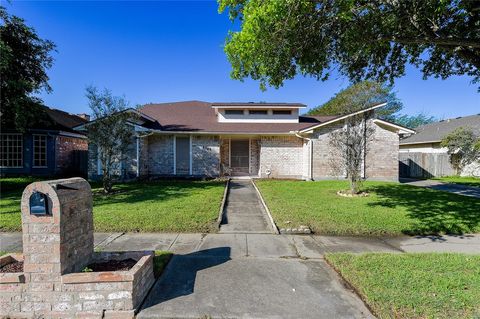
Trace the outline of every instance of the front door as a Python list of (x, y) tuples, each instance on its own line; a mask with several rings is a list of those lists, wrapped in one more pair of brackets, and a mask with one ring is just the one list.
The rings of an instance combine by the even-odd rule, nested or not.
[(237, 175), (235, 176), (244, 175), (249, 175), (249, 140), (231, 140), (230, 161), (230, 166), (232, 171), (232, 175)]

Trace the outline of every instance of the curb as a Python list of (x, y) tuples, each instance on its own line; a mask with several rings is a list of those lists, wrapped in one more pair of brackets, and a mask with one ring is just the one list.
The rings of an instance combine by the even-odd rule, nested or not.
[(223, 197), (219, 211), (219, 215), (217, 219), (217, 228), (219, 229), (222, 221), (225, 209), (226, 200), (229, 190), (229, 188), (230, 178), (229, 178), (226, 183), (224, 191)]
[(254, 181), (254, 179), (252, 179), (252, 183), (256, 191), (265, 210), (268, 216), (269, 221), (270, 221), (273, 232), (278, 235), (280, 234), (279, 230), (274, 221), (269, 209), (264, 200), (259, 190)]

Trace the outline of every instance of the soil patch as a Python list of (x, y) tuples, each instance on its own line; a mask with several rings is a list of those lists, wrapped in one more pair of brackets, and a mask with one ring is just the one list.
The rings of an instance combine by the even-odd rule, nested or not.
[(114, 271), (127, 271), (131, 269), (137, 262), (136, 260), (129, 258), (130, 259), (120, 260), (112, 260), (105, 262), (93, 263), (87, 266), (87, 268), (93, 272)]
[(23, 261), (15, 261), (11, 263), (5, 265), (0, 268), (0, 273), (12, 273), (23, 272)]

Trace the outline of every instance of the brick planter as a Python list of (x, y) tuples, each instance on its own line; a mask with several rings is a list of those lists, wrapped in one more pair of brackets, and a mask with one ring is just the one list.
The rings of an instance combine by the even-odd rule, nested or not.
[[(93, 252), (93, 224), (91, 191), (88, 183), (79, 177), (71, 179), (32, 183), (25, 189), (22, 199), (22, 221), (24, 254), (11, 254), (0, 258), (0, 267), (16, 261), (24, 261), (23, 272), (13, 273), (0, 273), (0, 318), (133, 318), (137, 310), (154, 282), (153, 265), (154, 253), (150, 251), (134, 252)], [(90, 263), (132, 259), (137, 262), (127, 271), (81, 272)], [(43, 216), (37, 216), (30, 213), (29, 201), (33, 192), (39, 192), (48, 196), (48, 212)]]

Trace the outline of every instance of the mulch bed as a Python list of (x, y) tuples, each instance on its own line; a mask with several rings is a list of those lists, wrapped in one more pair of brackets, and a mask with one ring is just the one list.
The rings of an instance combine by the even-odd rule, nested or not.
[(23, 272), (23, 261), (14, 261), (14, 262), (7, 264), (0, 268), (0, 273), (12, 273)]
[(86, 267), (90, 269), (94, 272), (113, 271), (127, 271), (131, 269), (137, 262), (136, 260), (129, 258), (130, 259), (120, 260), (111, 260), (106, 262), (92, 263)]

